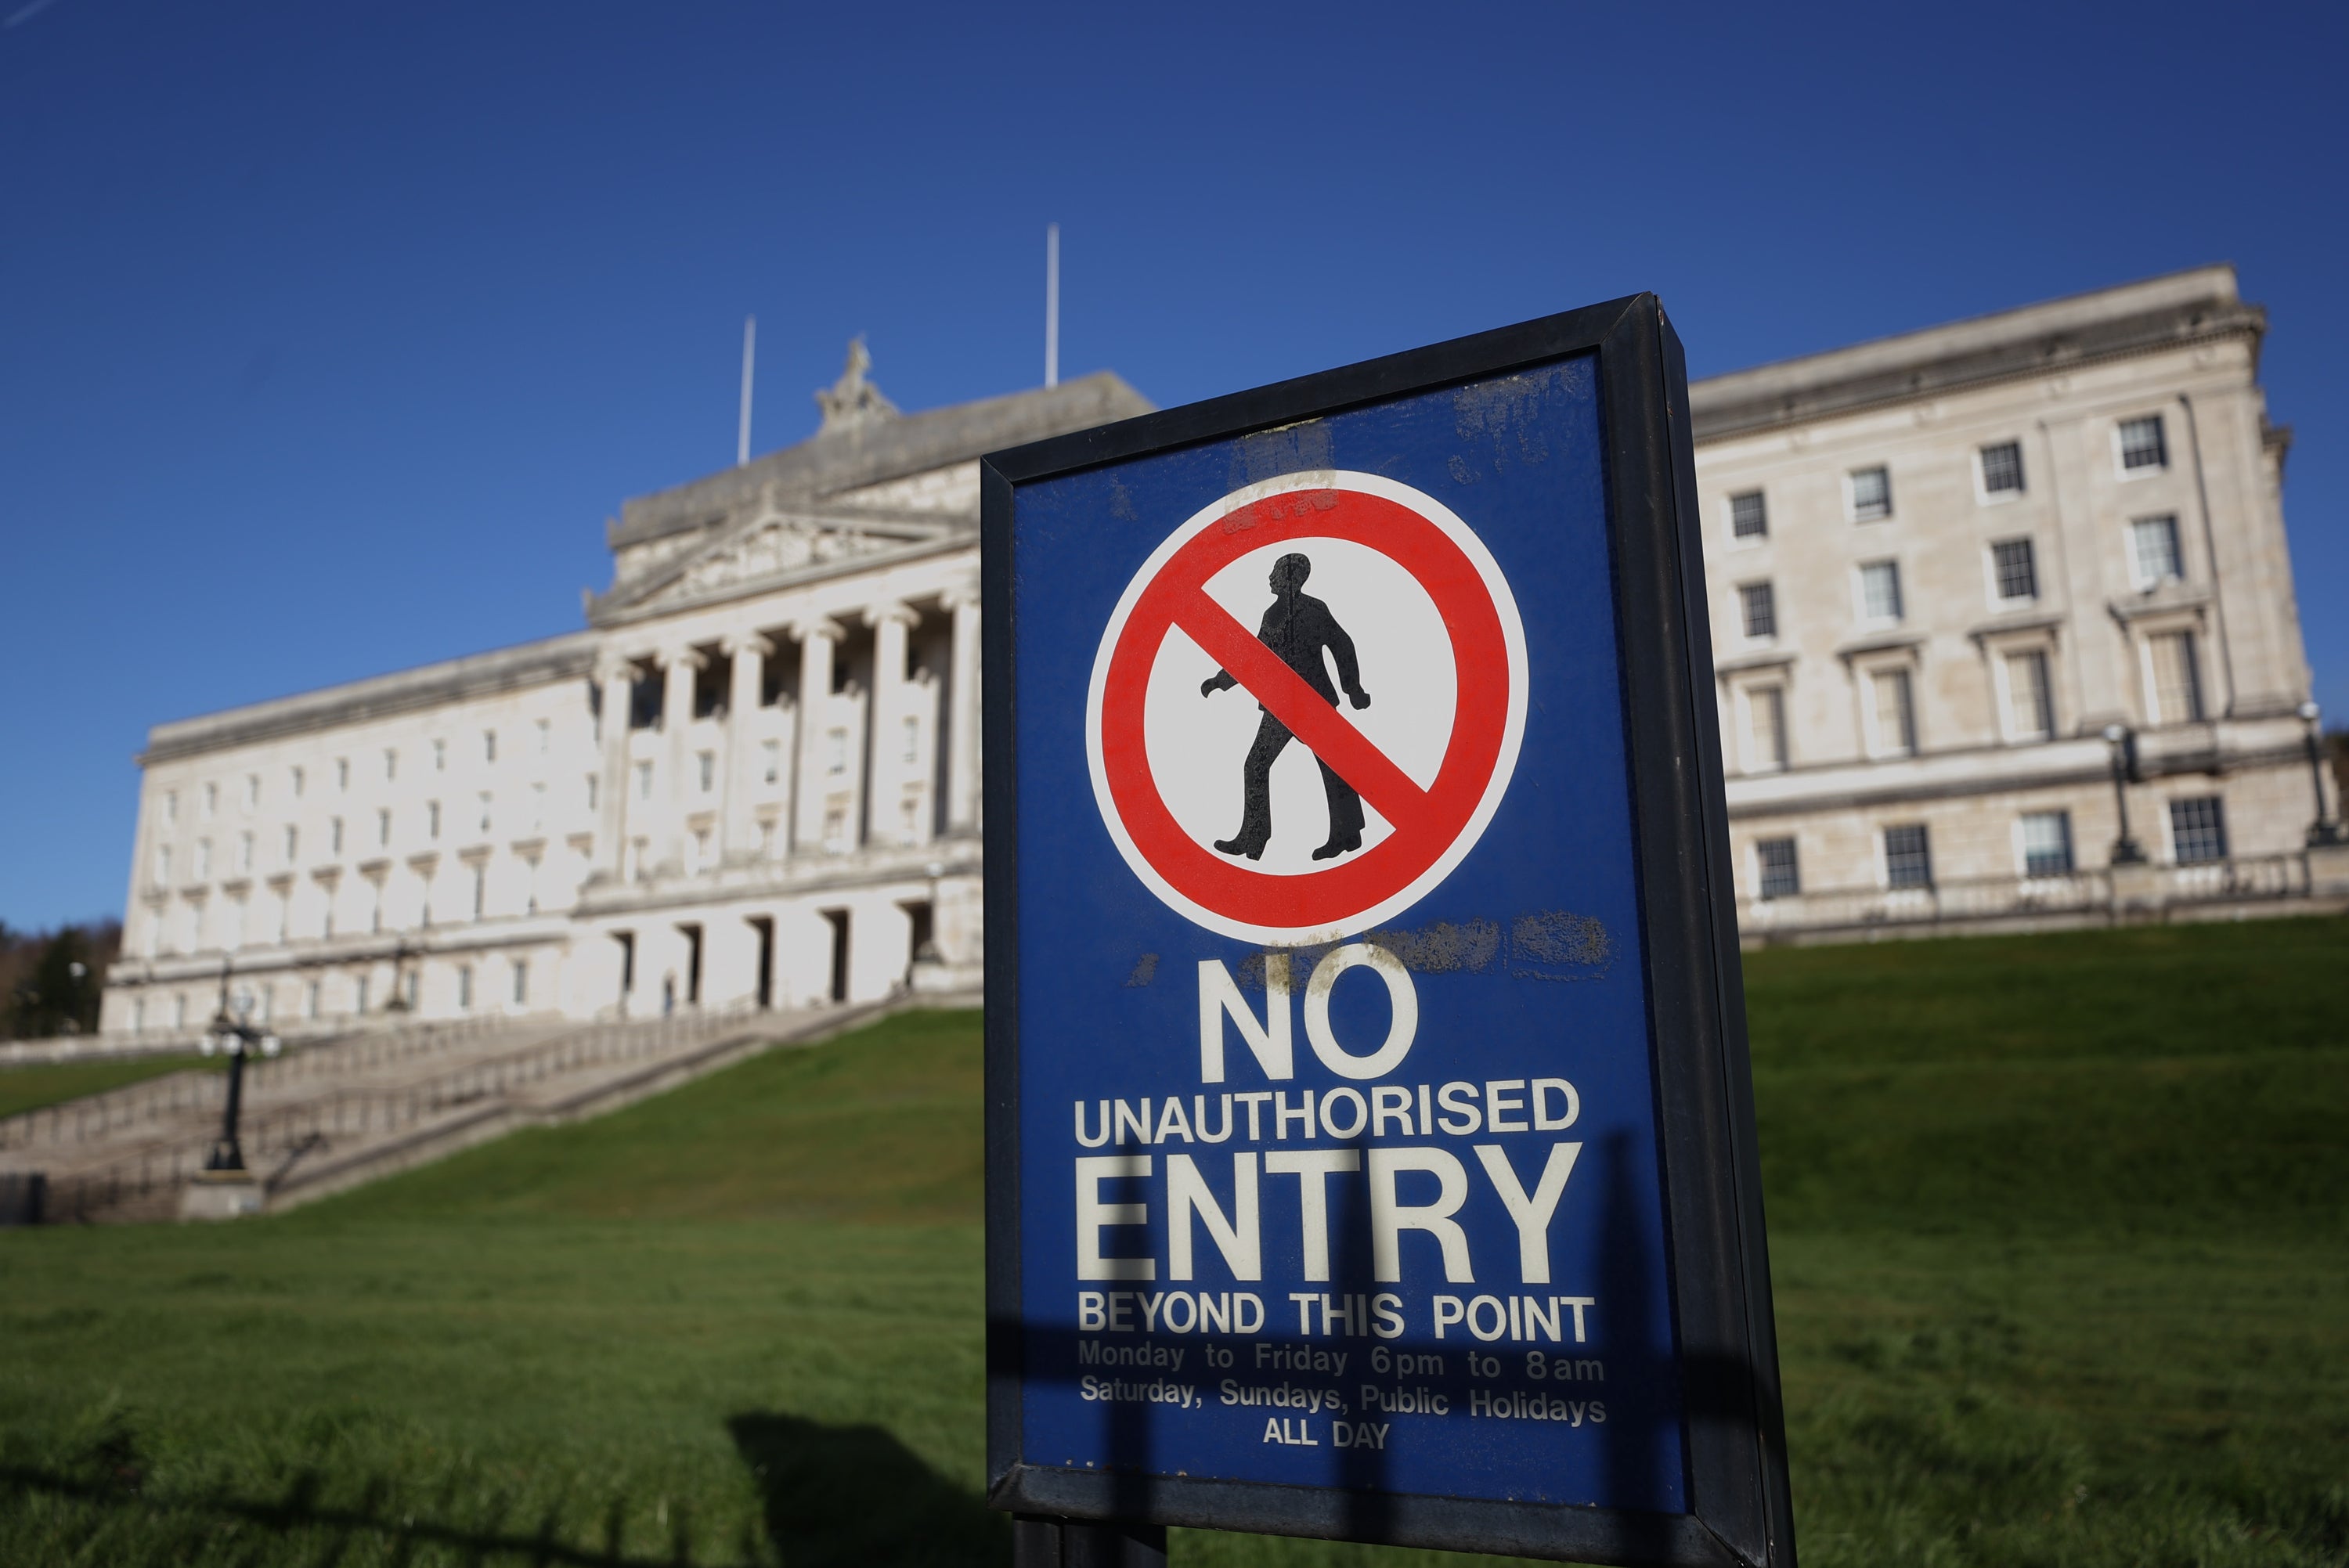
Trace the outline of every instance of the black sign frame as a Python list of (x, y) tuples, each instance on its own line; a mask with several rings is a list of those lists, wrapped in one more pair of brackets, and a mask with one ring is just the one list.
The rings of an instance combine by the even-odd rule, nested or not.
[[(1656, 295), (1643, 294), (991, 454), (981, 461), (986, 980), (988, 1501), (1020, 1514), (1189, 1526), (1615, 1563), (1793, 1568), (1795, 1554), (1783, 1413), (1755, 1138), (1684, 355)], [(1018, 852), (1013, 514), (1021, 484), (1584, 355), (1596, 360), (1629, 757), (1675, 1326), (1684, 1392), (1689, 1512), (1679, 1515), (1054, 1468), (1022, 1453)]]

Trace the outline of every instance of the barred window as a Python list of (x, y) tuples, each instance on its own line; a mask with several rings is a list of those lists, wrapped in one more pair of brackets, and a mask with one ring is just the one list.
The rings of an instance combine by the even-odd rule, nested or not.
[(1759, 538), (1766, 536), (1768, 530), (1765, 501), (1763, 491), (1755, 490), (1734, 495), (1730, 498), (1733, 537), (1737, 539)]
[(1784, 688), (1776, 686), (1754, 687), (1747, 691), (1748, 753), (1754, 771), (1774, 771), (1785, 769), (1788, 758)]
[(2025, 875), (2042, 877), (2069, 873), (2075, 868), (2069, 811), (2056, 810), (2024, 814), (2021, 821)]
[(1998, 597), (2002, 601), (2033, 600), (2037, 597), (2034, 550), (2030, 539), (1998, 542), (1992, 546), (1993, 573)]
[(2149, 649), (2153, 669), (2157, 723), (2199, 722), (2205, 716), (2194, 633), (2188, 630), (2153, 635)]
[(2228, 853), (2222, 799), (2213, 796), (2174, 799), (2168, 803), (2174, 856), (2178, 864), (2202, 863), (2225, 860)]
[(1929, 830), (1924, 824), (1911, 824), (1886, 828), (1882, 833), (1888, 886), (1897, 889), (1931, 886), (1932, 879)]
[(1876, 748), (1881, 754), (1908, 755), (1918, 749), (1910, 676), (1906, 669), (1878, 670), (1871, 682), (1875, 710)]
[(1738, 590), (1744, 634), (1748, 638), (1760, 639), (1775, 636), (1775, 599), (1772, 584), (1764, 582), (1741, 585)]
[(2054, 727), (2054, 705), (2048, 659), (2043, 651), (2032, 651), (2009, 655), (2006, 659), (2011, 733), (2020, 739), (2045, 739), (2053, 734)]
[(1867, 619), (1876, 622), (1896, 622), (1903, 617), (1903, 604), (1898, 562), (1887, 561), (1866, 563), (1860, 567), (1860, 583), (1863, 614)]
[(2023, 460), (2019, 443), (2008, 442), (1982, 448), (1980, 457), (1982, 488), (1987, 495), (2021, 494), (2024, 489)]
[(2132, 520), (2129, 535), (2134, 577), (2140, 590), (2149, 590), (2164, 581), (2183, 579), (2182, 563), (2177, 519), (2174, 515), (2162, 515)]
[(1892, 504), (1888, 469), (1879, 466), (1851, 471), (1849, 478), (1854, 520), (1863, 521), (1883, 519), (1891, 515)]
[(1801, 892), (1796, 841), (1792, 836), (1758, 841), (1755, 847), (1760, 898), (1766, 900), (1795, 896)]
[(2122, 467), (2127, 472), (2161, 469), (2167, 466), (2167, 450), (2163, 419), (2158, 414), (2121, 422), (2119, 431)]

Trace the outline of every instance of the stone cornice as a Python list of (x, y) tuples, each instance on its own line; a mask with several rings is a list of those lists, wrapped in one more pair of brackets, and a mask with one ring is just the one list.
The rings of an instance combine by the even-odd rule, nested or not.
[(1700, 380), (1690, 387), (1693, 438), (1699, 445), (2014, 379), (2072, 371), (2087, 365), (2218, 340), (2249, 336), (2255, 351), (2266, 327), (2263, 309), (2239, 300), (2232, 267), (2215, 265)]
[(593, 669), (597, 640), (593, 633), (581, 632), (157, 726), (150, 731), (148, 748), (135, 759), (143, 767), (255, 742), (331, 729), (491, 695), (585, 676)]

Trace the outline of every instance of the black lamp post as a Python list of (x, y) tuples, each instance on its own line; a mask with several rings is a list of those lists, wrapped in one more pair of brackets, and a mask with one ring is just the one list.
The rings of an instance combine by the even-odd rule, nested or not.
[(247, 1056), (257, 1049), (263, 1056), (275, 1057), (281, 1047), (276, 1035), (253, 1027), (249, 1021), (252, 1006), (250, 992), (239, 994), (233, 1012), (224, 973), (220, 1007), (201, 1047), (207, 1057), (216, 1049), (226, 1051), (229, 1057), (229, 1077), (222, 1130), (207, 1157), (205, 1171), (227, 1173), (246, 1171), (239, 1138), (243, 1075)]
[(2307, 832), (2306, 843), (2312, 848), (2349, 842), (2349, 832), (2338, 816), (2328, 811), (2328, 799), (2324, 786), (2319, 706), (2313, 700), (2301, 704), (2297, 711), (2304, 725), (2304, 738), (2315, 804), (2315, 818)]
[(2107, 726), (2102, 733), (2110, 748), (2110, 758), (2119, 831), (2111, 851), (2111, 864), (2143, 864), (2147, 857), (2130, 831), (2126, 786), (2137, 771), (2137, 739), (2134, 731), (2124, 726), (2116, 724)]

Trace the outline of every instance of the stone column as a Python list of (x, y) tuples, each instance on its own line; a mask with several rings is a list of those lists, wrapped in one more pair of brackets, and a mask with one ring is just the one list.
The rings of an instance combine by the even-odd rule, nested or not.
[(979, 830), (981, 779), (979, 603), (975, 590), (964, 589), (950, 594), (946, 601), (952, 614), (951, 685), (947, 717), (948, 769), (947, 778), (947, 827), (950, 834), (975, 834)]
[(730, 634), (724, 645), (731, 660), (721, 859), (730, 861), (748, 860), (756, 854), (758, 837), (751, 805), (757, 781), (758, 747), (754, 732), (763, 685), (765, 659), (774, 652), (772, 642), (756, 632)]
[(793, 625), (802, 648), (796, 757), (793, 772), (792, 848), (802, 852), (812, 852), (821, 846), (826, 779), (823, 752), (836, 647), (844, 634), (839, 624), (822, 616)]
[(665, 753), (667, 776), (657, 848), (657, 862), (661, 872), (674, 875), (683, 865), (684, 818), (689, 803), (688, 784), (688, 729), (691, 721), (696, 674), (705, 663), (703, 656), (688, 646), (675, 646), (662, 650), (659, 658), (664, 676), (663, 727), (666, 738)]
[(905, 698), (908, 631), (919, 617), (903, 603), (889, 601), (867, 608), (864, 617), (875, 633), (874, 688), (869, 700), (867, 752), (871, 759), (864, 780), (864, 842), (895, 844), (900, 819), (899, 806), (905, 772), (900, 740)]
[(634, 670), (629, 661), (609, 653), (598, 664), (595, 676), (601, 693), (600, 725), (600, 771), (598, 779), (595, 872), (616, 880), (623, 874), (626, 822), (626, 769)]

